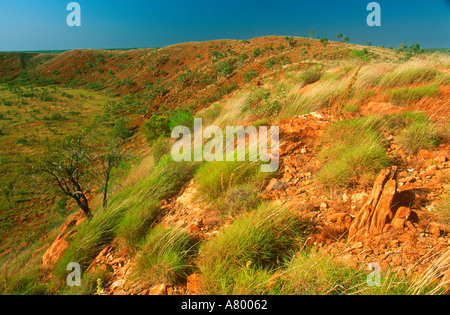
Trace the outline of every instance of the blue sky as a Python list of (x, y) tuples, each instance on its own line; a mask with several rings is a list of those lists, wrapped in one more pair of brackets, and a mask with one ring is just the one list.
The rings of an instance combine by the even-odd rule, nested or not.
[(450, 48), (450, 0), (431, 0), (427, 1), (409, 0), (379, 0), (382, 12), (382, 27), (370, 27), (366, 24), (368, 0), (332, 0), (326, 1), (280, 0), (276, 1), (258, 0), (167, 0), (155, 1), (81, 0), (77, 1), (81, 7), (81, 27), (68, 27), (65, 20), (69, 12), (65, 9), (70, 0), (0, 0), (0, 51), (61, 50), (80, 48), (125, 48), (160, 47), (182, 42), (218, 39), (245, 39), (268, 35), (281, 35), (308, 36), (308, 30), (314, 30), (318, 36), (336, 40), (336, 33), (342, 33), (351, 37), (351, 42), (361, 44), (370, 41), (375, 45), (398, 47), (400, 43), (411, 44), (416, 42), (427, 48)]

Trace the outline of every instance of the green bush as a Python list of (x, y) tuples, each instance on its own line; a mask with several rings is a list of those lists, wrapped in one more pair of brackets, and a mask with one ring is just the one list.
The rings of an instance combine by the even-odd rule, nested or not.
[(194, 124), (194, 118), (190, 113), (189, 111), (184, 109), (185, 110), (180, 110), (175, 113), (170, 119), (169, 126), (170, 130), (172, 130), (176, 127), (179, 126), (183, 126), (187, 127), (192, 130), (193, 130)]
[(245, 82), (251, 82), (254, 78), (258, 76), (258, 72), (257, 71), (253, 69), (250, 69), (243, 73), (243, 78)]
[(115, 138), (119, 138), (123, 140), (124, 140), (132, 136), (132, 132), (127, 128), (127, 123), (128, 123), (126, 118), (119, 118), (114, 121), (114, 124), (112, 129), (112, 133)]
[(368, 56), (368, 52), (366, 48), (365, 50), (351, 50), (349, 55), (350, 55), (351, 58), (359, 59), (365, 61), (369, 61), (372, 59)]
[(156, 140), (160, 137), (169, 137), (171, 133), (170, 127), (169, 125), (170, 121), (167, 117), (155, 114), (146, 122), (142, 125), (144, 135), (149, 143), (151, 143)]
[(259, 48), (255, 48), (253, 51), (253, 57), (256, 58), (260, 56), (261, 54), (261, 49)]
[(45, 116), (44, 115), (43, 120), (48, 121), (65, 121), (68, 119), (65, 116), (60, 113), (55, 112), (51, 114), (49, 115), (51, 116)]
[(170, 153), (171, 149), (170, 143), (168, 138), (161, 137), (154, 141), (152, 145), (152, 149), (151, 153), (155, 163), (158, 163), (161, 158), (165, 155)]
[(216, 74), (222, 77), (227, 77), (231, 75), (236, 68), (237, 61), (236, 57), (231, 59), (217, 62), (215, 66), (214, 67)]
[(276, 65), (280, 65), (281, 63), (281, 62), (280, 58), (276, 57), (272, 57), (268, 58), (264, 66), (266, 68), (271, 68), (275, 66)]
[(319, 67), (312, 67), (308, 68), (302, 73), (301, 78), (306, 86), (307, 85), (308, 85), (316, 82), (320, 80), (322, 75), (322, 73)]

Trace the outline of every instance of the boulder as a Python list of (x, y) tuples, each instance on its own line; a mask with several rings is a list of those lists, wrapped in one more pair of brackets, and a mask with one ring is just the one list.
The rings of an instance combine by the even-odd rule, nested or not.
[(411, 209), (406, 207), (400, 207), (397, 211), (391, 223), (392, 227), (395, 228), (403, 228), (406, 222), (409, 218), (411, 215)]

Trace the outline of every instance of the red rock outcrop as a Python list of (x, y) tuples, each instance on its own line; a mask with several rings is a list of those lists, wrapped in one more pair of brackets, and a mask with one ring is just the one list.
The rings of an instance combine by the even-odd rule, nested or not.
[(58, 260), (60, 259), (68, 247), (69, 245), (68, 239), (74, 236), (76, 232), (75, 230), (68, 231), (70, 232), (61, 233), (47, 250), (44, 254), (42, 260), (42, 268), (49, 270), (53, 268)]
[[(349, 239), (356, 241), (365, 237), (379, 235), (388, 230), (395, 215), (393, 207), (393, 202), (397, 192), (397, 168), (395, 166), (382, 171), (376, 180), (370, 197), (369, 199), (357, 215), (349, 230)], [(398, 225), (399, 221), (396, 221), (396, 225)]]

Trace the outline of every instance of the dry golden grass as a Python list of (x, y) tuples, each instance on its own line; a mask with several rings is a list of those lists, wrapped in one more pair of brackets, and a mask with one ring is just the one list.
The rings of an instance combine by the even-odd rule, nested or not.
[(241, 94), (227, 100), (223, 106), (222, 110), (218, 116), (211, 125), (222, 127), (231, 126), (236, 126), (243, 122), (245, 118), (244, 110), (247, 105), (247, 100), (250, 94), (244, 93), (246, 94)]
[(314, 85), (311, 89), (307, 90), (304, 94), (299, 94), (295, 95), (289, 100), (287, 105), (281, 112), (279, 116), (281, 118), (286, 118), (292, 116), (305, 114), (317, 111), (328, 106), (331, 97), (336, 97), (344, 91), (348, 84), (348, 79), (346, 79), (337, 81), (333, 80), (320, 81)]

